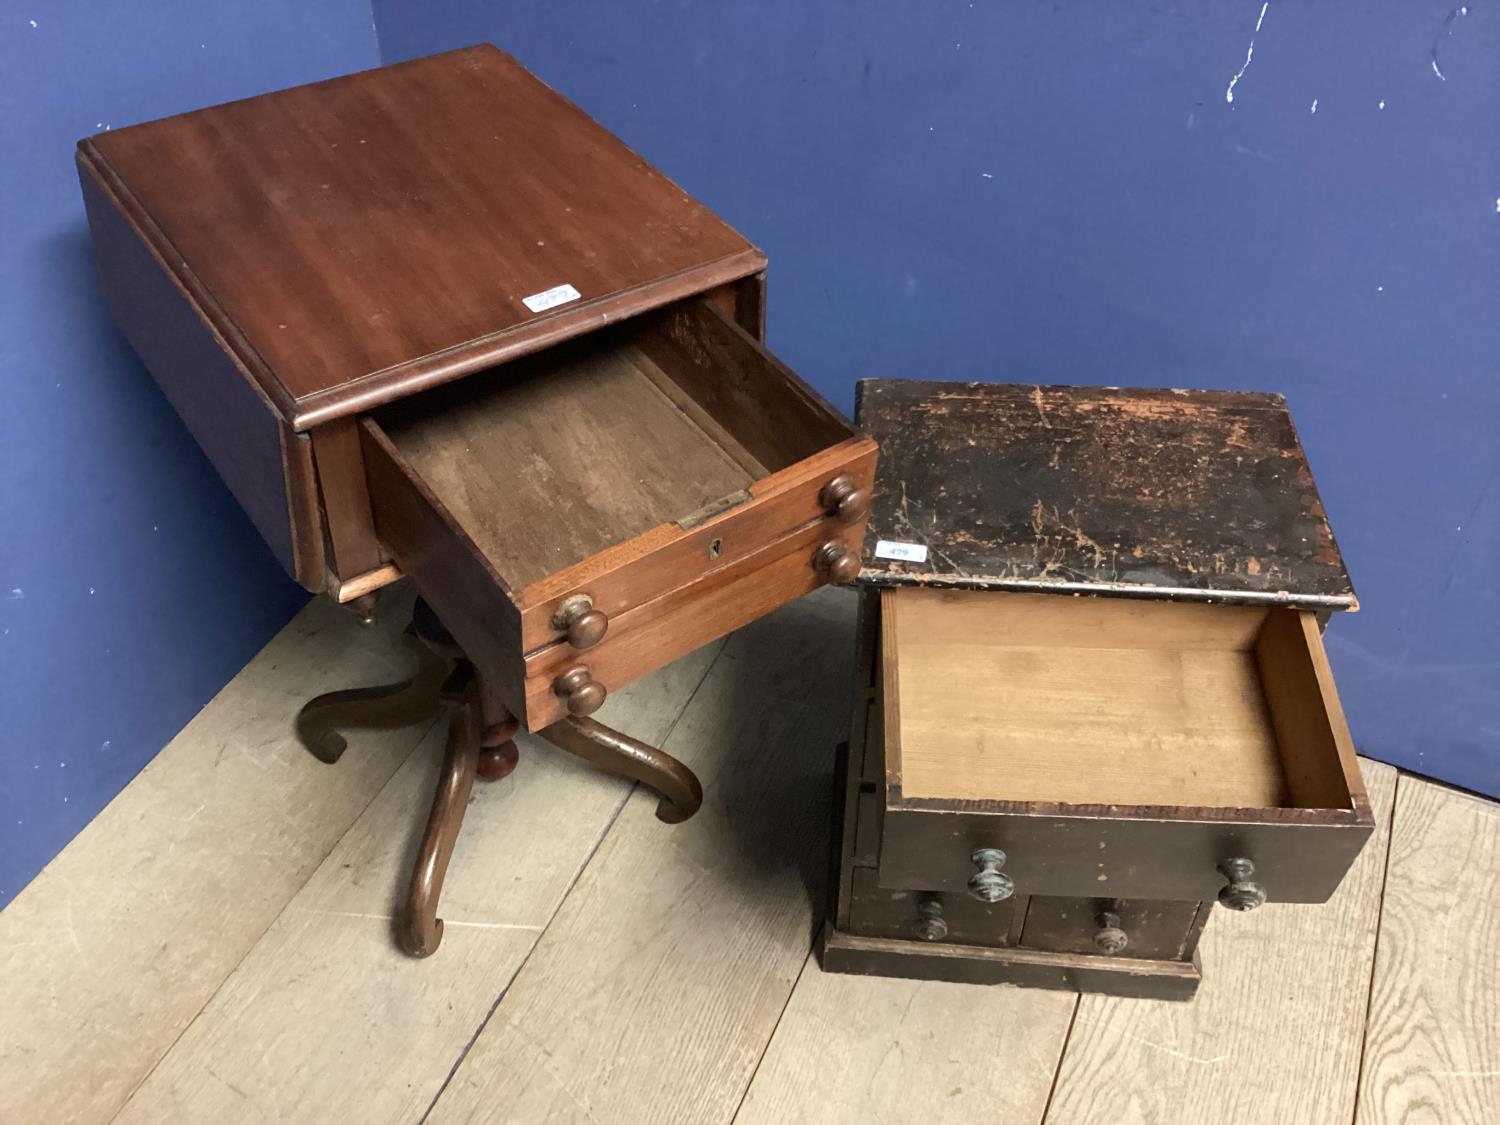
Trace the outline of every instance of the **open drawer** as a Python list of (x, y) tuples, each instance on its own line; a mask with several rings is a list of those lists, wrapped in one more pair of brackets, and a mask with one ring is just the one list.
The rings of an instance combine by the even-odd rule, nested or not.
[(881, 700), (885, 745), (885, 801), (879, 869), (881, 885), (896, 889), (967, 890), (981, 898), (1020, 894), (1220, 901), (1243, 910), (1264, 900), (1318, 902), (1328, 899), (1373, 829), (1371, 814), (1314, 615), (1293, 609), (903, 588), (881, 591)]
[(875, 446), (708, 301), (694, 298), (378, 411), (363, 421), (364, 453), (377, 535), (481, 670), (487, 690), (531, 730), (598, 708), (608, 692), (828, 581), (850, 582), (856, 574), (875, 463)]

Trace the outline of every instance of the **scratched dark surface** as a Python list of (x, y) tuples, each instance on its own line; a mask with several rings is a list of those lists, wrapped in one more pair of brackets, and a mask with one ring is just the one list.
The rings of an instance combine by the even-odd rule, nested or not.
[[(861, 580), (878, 585), (920, 584), (1241, 602), (1275, 602), (1315, 608), (1355, 609), (1355, 595), (1284, 399), (1275, 394), (865, 379), (856, 390), (856, 420), (882, 447)], [(878, 539), (926, 545), (926, 563), (875, 558)]]

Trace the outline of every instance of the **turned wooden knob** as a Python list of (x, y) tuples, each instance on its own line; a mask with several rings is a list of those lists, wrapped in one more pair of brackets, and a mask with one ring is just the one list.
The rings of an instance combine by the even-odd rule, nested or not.
[(1218, 902), (1229, 909), (1241, 911), (1254, 909), (1266, 903), (1267, 895), (1262, 885), (1251, 880), (1255, 870), (1253, 862), (1247, 858), (1232, 858), (1219, 863), (1217, 870), (1230, 881), (1218, 893)]
[(972, 853), (971, 859), (977, 871), (968, 879), (968, 888), (971, 895), (982, 902), (993, 903), (1007, 899), (1013, 895), (1015, 890), (1013, 880), (1000, 870), (1006, 860), (1006, 852), (996, 848), (983, 848)]
[(572, 647), (581, 650), (587, 649), (599, 643), (605, 636), (608, 626), (608, 617), (593, 607), (592, 598), (586, 594), (578, 594), (565, 599), (558, 608), (551, 621), (554, 628), (565, 633), (565, 638)]
[(857, 577), (862, 566), (857, 555), (847, 549), (844, 544), (836, 540), (832, 540), (821, 545), (814, 555), (814, 565), (831, 582), (837, 585), (846, 585), (852, 583)]
[(1107, 955), (1116, 955), (1128, 946), (1128, 935), (1120, 926), (1120, 916), (1112, 911), (1102, 911), (1096, 917), (1099, 927), (1093, 938), (1093, 944), (1100, 953)]
[(947, 936), (948, 927), (943, 915), (941, 900), (935, 895), (928, 894), (919, 898), (917, 905), (917, 918), (913, 927), (914, 934), (919, 940), (931, 942), (941, 941)]
[(603, 684), (593, 679), (589, 668), (580, 665), (569, 669), (554, 681), (554, 691), (564, 699), (568, 713), (577, 716), (586, 716), (597, 710), (605, 702), (607, 691)]
[(820, 493), (819, 501), (825, 511), (842, 523), (855, 524), (869, 513), (871, 496), (869, 490), (859, 488), (851, 477), (841, 474), (829, 482)]

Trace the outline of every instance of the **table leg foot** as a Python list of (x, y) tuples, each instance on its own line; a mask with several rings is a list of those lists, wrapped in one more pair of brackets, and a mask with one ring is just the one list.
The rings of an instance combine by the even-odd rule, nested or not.
[(393, 684), (331, 692), (314, 698), (303, 706), (296, 719), (296, 733), (299, 740), (319, 760), (329, 764), (337, 763), (348, 744), (337, 728), (394, 728), (409, 725), (435, 716), (441, 708), (439, 691), (451, 663), (409, 634), (404, 637), (418, 660), (417, 670), (410, 678)]
[(569, 717), (538, 732), (548, 742), (608, 771), (633, 779), (653, 788), (660, 796), (657, 817), (667, 823), (678, 823), (691, 817), (702, 804), (702, 788), (695, 774), (678, 760), (658, 749), (589, 718)]
[(373, 592), (355, 598), (343, 604), (351, 612), (355, 614), (361, 625), (368, 627), (375, 625), (377, 617), (378, 593)]
[(443, 883), (481, 759), (481, 726), (479, 693), (472, 666), (465, 661), (457, 664), (442, 688), (442, 702), (449, 712), (449, 727), (444, 760), (431, 809), (412, 874), (407, 903), (398, 933), (405, 952), (424, 958), (436, 951), (443, 937), (443, 921), (437, 914)]

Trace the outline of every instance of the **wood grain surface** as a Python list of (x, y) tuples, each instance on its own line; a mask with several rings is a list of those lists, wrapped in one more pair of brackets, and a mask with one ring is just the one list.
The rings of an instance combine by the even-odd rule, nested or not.
[(1069, 648), (998, 645), (937, 646), (906, 641), (903, 616), (899, 658), (901, 784), (903, 795), (914, 797), (1111, 804), (1276, 808), (1288, 799), (1284, 771), (1253, 657), (1247, 653)]
[[(393, 936), (423, 808), (431, 798), (443, 749), (444, 723), (439, 723), (343, 837), (116, 1119), (123, 1123), (260, 1120), (367, 1123), (418, 1120), (441, 1088), (449, 1069), (521, 966), (632, 789), (625, 783), (525, 735), (518, 741), (522, 760), (509, 778), (475, 787), (439, 908), (446, 925), (440, 955), (419, 963), (398, 951)], [(711, 646), (612, 699), (602, 717), (651, 740), (666, 737), (719, 651)], [(339, 768), (358, 768), (362, 734)], [(371, 979), (384, 979), (389, 986), (371, 991)]]
[[(1348, 610), (1357, 603), (1284, 398), (1274, 394), (880, 380), (858, 384), (856, 420), (882, 446), (874, 511), (866, 541), (864, 581), (883, 584), (928, 584), (1226, 601), (1263, 601)], [(878, 540), (908, 541), (929, 549), (925, 564), (876, 558)]]
[(1405, 774), (1400, 779), (1364, 1049), (1356, 1125), (1382, 1125), (1389, 1122), (1435, 1122), (1482, 1125), (1500, 1120), (1500, 942), (1500, 902), (1495, 881), (1500, 874), (1500, 806)]
[[(291, 719), (304, 699), (322, 691), (401, 678), (408, 662), (387, 622), (364, 630), (349, 613), (320, 598), (305, 608), (0, 915), (0, 1119), (19, 1122), (108, 1121), (170, 1048), (417, 744), (425, 728), (363, 734), (346, 770), (325, 767), (295, 741)], [(403, 622), (399, 603), (383, 621)]]
[(751, 473), (660, 390), (645, 369), (652, 361), (608, 333), (565, 346), (394, 407), (380, 416), (380, 424), (396, 448), (513, 591), (662, 524), (685, 518), (712, 502), (745, 489), (766, 470)]
[(825, 974), (811, 960), (800, 978), (737, 1116), (734, 1125), (830, 1125), (1040, 1122), (1076, 1002), (1076, 996), (1061, 992)]
[(1086, 995), (1081, 999), (1046, 1119), (1048, 1125), (1109, 1121), (1118, 1125), (1219, 1120), (1254, 1125), (1350, 1121), (1353, 1113), (1361, 1038), (1385, 874), (1383, 861), (1395, 787), (1393, 768), (1363, 761), (1379, 831), (1331, 901), (1320, 908), (1272, 904), (1238, 916), (1216, 907), (1200, 945), (1204, 979), (1194, 1002), (1184, 1005)]
[[(667, 302), (758, 273), (765, 258), (736, 233), (574, 106), (493, 46), (477, 46), (100, 134), (81, 143), (200, 305), (270, 397), (298, 429), (361, 410)], [(535, 314), (523, 300), (567, 283), (581, 298)]]
[(846, 718), (845, 654), (851, 641), (850, 596), (831, 590), (805, 599), (735, 634), (663, 748), (699, 773), (706, 798), (696, 817), (670, 829), (654, 818), (655, 800), (644, 792), (634, 795), (434, 1107), (430, 1123), (489, 1120), (498, 1113), (514, 1121), (723, 1121), (732, 1116), (805, 962), (823, 892), (830, 783), (831, 747)]

